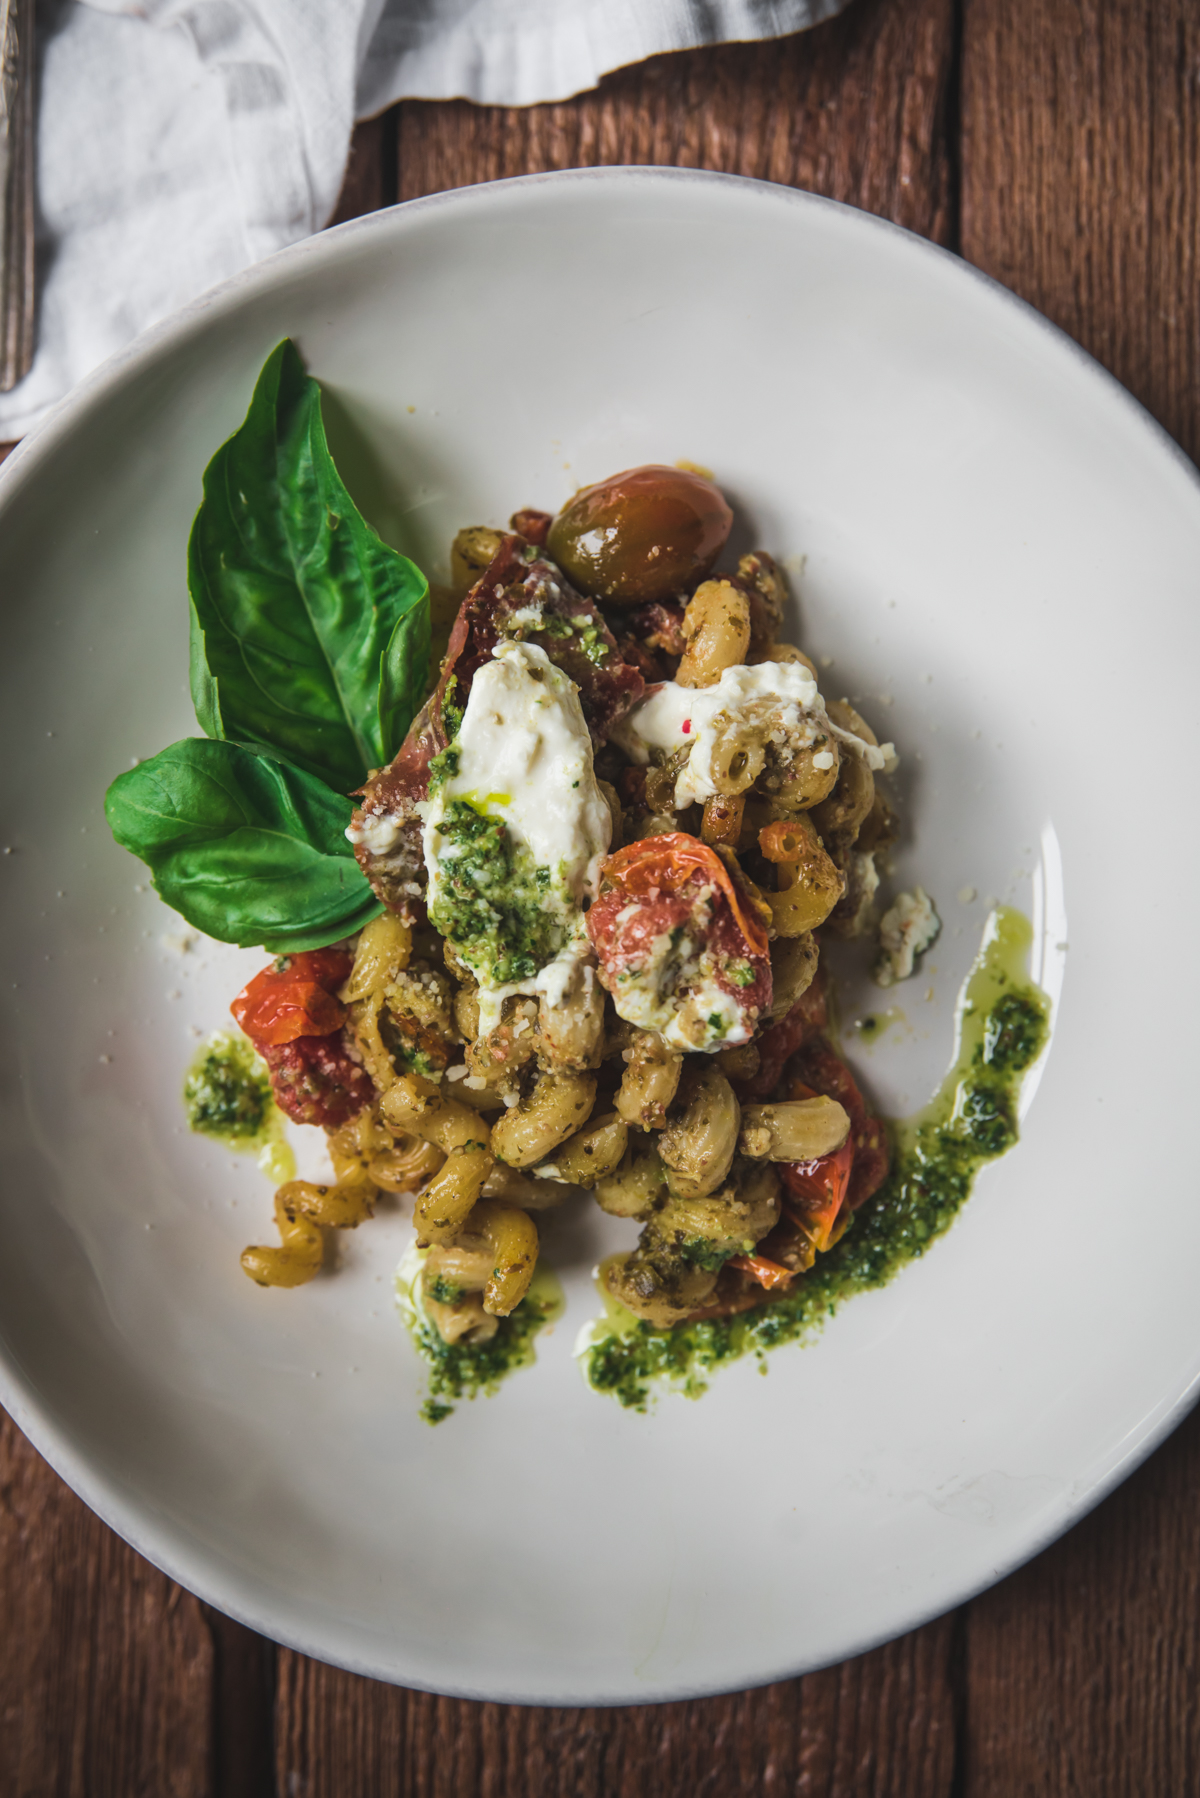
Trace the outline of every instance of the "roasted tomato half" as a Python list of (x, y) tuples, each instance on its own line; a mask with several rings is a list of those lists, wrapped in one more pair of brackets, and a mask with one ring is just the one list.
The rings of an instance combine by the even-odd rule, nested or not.
[(772, 995), (764, 903), (735, 864), (688, 834), (673, 832), (638, 841), (602, 863), (604, 889), (587, 914), (587, 929), (600, 963), (600, 978), (621, 1017), (642, 1028), (660, 1032), (671, 1045), (682, 1050), (705, 1050), (747, 1042)]
[(301, 1037), (325, 1037), (343, 1026), (347, 1012), (335, 995), (349, 975), (353, 959), (344, 950), (322, 949), (280, 957), (249, 982), (233, 1002), (230, 1010), (240, 1027), (257, 1047), (284, 1045)]
[(280, 1108), (297, 1123), (338, 1128), (375, 1099), (375, 1089), (367, 1073), (348, 1054), (343, 1033), (302, 1037), (276, 1046), (266, 1045), (261, 1051), (269, 1069), (273, 1091)]

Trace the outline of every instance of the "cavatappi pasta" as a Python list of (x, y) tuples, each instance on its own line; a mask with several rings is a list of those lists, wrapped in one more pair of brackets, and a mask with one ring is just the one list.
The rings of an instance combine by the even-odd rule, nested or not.
[(243, 1268), (263, 1286), (299, 1286), (321, 1268), (325, 1232), (369, 1219), (380, 1194), (413, 1194), (424, 1311), (446, 1343), (485, 1342), (526, 1295), (538, 1258), (538, 1215), (555, 1204), (591, 1204), (642, 1226), (636, 1249), (605, 1264), (610, 1296), (657, 1328), (766, 1304), (800, 1280), (885, 1176), (887, 1139), (828, 1040), (819, 948), (825, 935), (860, 935), (871, 921), (880, 854), (896, 835), (885, 779), (895, 759), (849, 702), (823, 698), (813, 660), (781, 635), (787, 599), (783, 574), (765, 551), (716, 572), (732, 517), (717, 488), (691, 471), (636, 469), (579, 495), (556, 518), (527, 509), (503, 532), (480, 526), (459, 532), (450, 556), (457, 615), (435, 689), (395, 761), (367, 781), (348, 835), (384, 910), (349, 943), (282, 959), (249, 984), (233, 1010), (252, 1040), (267, 1044), (276, 1094), (290, 1116), (326, 1127), (335, 1181), (285, 1183), (274, 1201), (280, 1244), (245, 1250)]

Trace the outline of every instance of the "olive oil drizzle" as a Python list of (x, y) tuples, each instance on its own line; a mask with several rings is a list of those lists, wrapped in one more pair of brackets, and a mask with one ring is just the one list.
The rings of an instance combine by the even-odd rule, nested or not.
[(1014, 908), (998, 905), (989, 918), (981, 948), (959, 1000), (954, 1061), (930, 1103), (912, 1117), (889, 1124), (894, 1147), (891, 1172), (878, 1193), (855, 1216), (842, 1240), (784, 1297), (733, 1318), (655, 1329), (605, 1296), (605, 1315), (585, 1328), (577, 1349), (589, 1384), (631, 1409), (646, 1412), (655, 1388), (665, 1387), (694, 1398), (706, 1391), (712, 1371), (727, 1362), (755, 1353), (765, 1374), (764, 1351), (790, 1341), (809, 1340), (847, 1297), (885, 1284), (947, 1229), (969, 1196), (977, 1170), (1016, 1143), (1021, 1084), (1049, 1041), (1050, 1002), (1026, 974), (1032, 931), (1026, 918)]

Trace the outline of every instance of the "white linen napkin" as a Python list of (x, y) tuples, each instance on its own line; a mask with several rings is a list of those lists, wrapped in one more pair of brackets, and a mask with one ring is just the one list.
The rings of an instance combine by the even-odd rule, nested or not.
[(520, 105), (559, 99), (594, 86), (603, 74), (661, 51), (783, 35), (838, 13), (847, 0), (87, 0), (62, 0), (43, 14), (38, 134), (39, 308), (36, 357), (30, 375), (0, 401), (0, 441), (22, 436), (86, 373), (141, 330), (239, 269), (325, 225), (340, 193), (353, 123), (404, 97), (463, 97), (483, 103)]

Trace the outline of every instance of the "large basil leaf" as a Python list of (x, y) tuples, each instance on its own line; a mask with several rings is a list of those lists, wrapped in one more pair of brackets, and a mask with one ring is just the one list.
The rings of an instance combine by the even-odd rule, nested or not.
[(116, 778), (105, 797), (106, 816), (116, 841), (148, 864), (158, 893), (193, 926), (218, 940), (285, 953), (323, 946), (364, 927), (382, 909), (358, 866), (344, 833), (351, 816), (352, 804), (307, 773), (228, 742), (188, 738)]
[(292, 343), (285, 339), (272, 354), (259, 377), (245, 423), (214, 456), (204, 475), (204, 498), (190, 538), (188, 575), (192, 609), (191, 687), (199, 723), (208, 736), (262, 746), (345, 793), (361, 785), (370, 769), (389, 762), (425, 696), (429, 663), (428, 585), (416, 566), (382, 541), (361, 517), (336, 471), (325, 440), (318, 383), (308, 376)]

